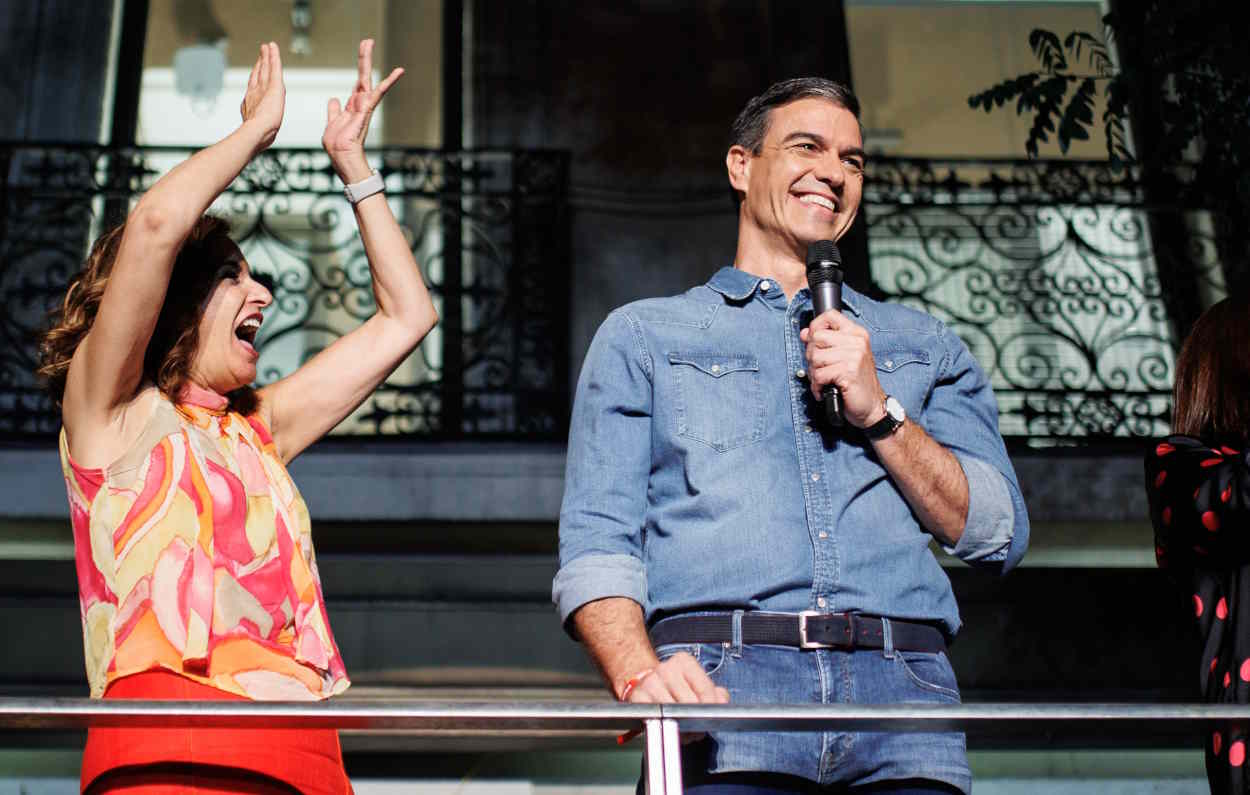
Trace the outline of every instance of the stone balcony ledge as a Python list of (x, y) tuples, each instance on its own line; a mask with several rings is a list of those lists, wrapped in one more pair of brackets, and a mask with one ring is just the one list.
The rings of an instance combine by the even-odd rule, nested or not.
[[(349, 443), (333, 439), (306, 452), (291, 465), (291, 471), (313, 515), (318, 521), (498, 521), (541, 522), (557, 520), (563, 489), (565, 453), (564, 445), (474, 442), (448, 443)], [(1129, 451), (1102, 453), (1067, 448), (1053, 452), (1029, 451), (1012, 457), (1034, 523), (1146, 522), (1147, 510), (1140, 454)], [(27, 519), (66, 518), (67, 508), (56, 449), (51, 445), (44, 447), (0, 447), (0, 517)]]

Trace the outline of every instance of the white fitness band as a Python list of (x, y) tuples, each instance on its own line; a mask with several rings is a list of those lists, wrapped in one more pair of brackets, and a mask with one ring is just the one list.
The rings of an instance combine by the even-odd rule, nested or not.
[(383, 191), (385, 187), (383, 177), (375, 170), (364, 180), (344, 186), (344, 193), (348, 201), (354, 205), (365, 198)]

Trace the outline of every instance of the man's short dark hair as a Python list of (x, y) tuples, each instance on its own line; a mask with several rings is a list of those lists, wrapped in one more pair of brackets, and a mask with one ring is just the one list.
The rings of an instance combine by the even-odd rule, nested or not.
[(825, 99), (850, 112), (858, 122), (860, 114), (860, 103), (848, 87), (834, 81), (817, 77), (806, 77), (785, 80), (774, 84), (761, 94), (750, 99), (732, 124), (730, 146), (739, 145), (758, 155), (768, 129), (771, 109), (802, 99), (814, 97)]

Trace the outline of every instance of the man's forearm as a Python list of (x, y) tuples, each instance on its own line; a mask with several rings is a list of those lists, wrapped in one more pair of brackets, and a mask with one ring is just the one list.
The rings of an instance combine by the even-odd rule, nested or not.
[(615, 696), (619, 697), (627, 681), (642, 671), (655, 668), (658, 661), (648, 637), (641, 607), (630, 598), (611, 597), (590, 602), (577, 609), (571, 617), (578, 636)]
[(967, 479), (959, 462), (953, 454), (931, 437), (916, 422), (908, 421), (894, 433), (873, 443), (878, 456), (909, 505), (916, 513), (924, 527), (944, 544), (954, 546), (962, 536), (967, 520), (969, 505), (969, 489)]

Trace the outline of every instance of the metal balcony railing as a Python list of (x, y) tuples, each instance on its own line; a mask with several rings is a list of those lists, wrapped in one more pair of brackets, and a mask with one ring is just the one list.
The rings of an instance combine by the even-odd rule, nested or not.
[(1221, 251), (1228, 247), (1203, 199), (1181, 173), (1173, 185), (1146, 184), (1137, 170), (1103, 161), (875, 158), (869, 168), (863, 203), (868, 221), (869, 265), (874, 286), (886, 297), (939, 317), (965, 341), (991, 380), (999, 403), (1000, 429), (1008, 441), (1035, 446), (1141, 439), (1169, 432), (1177, 327), (1223, 294)]
[(343, 699), (314, 703), (125, 701), (119, 700), (0, 698), (0, 730), (40, 730), (127, 726), (149, 727), (328, 728), (398, 732), (451, 737), (468, 733), (489, 737), (537, 736), (567, 731), (640, 732), (645, 740), (647, 790), (650, 795), (678, 795), (681, 791), (680, 732), (764, 730), (944, 731), (986, 728), (1010, 732), (1037, 732), (1093, 723), (1106, 730), (1144, 738), (1163, 730), (1220, 728), (1250, 722), (1250, 705), (1144, 704), (1065, 704), (987, 703), (951, 705), (688, 705), (600, 704), (397, 701), (384, 705)]
[[(1176, 185), (1146, 185), (1136, 171), (1096, 161), (881, 158), (871, 161), (865, 191), (870, 276), (876, 293), (935, 315), (962, 337), (986, 371), (998, 396), (1001, 431), (1012, 444), (1036, 447), (1139, 440), (1168, 432), (1177, 329), (1223, 292), (1221, 226), (1179, 175)], [(434, 295), (442, 321), (422, 346), (336, 433), (374, 438), (563, 440), (567, 431), (570, 233), (572, 212), (602, 207), (600, 194), (587, 188), (570, 198), (568, 153), (544, 151), (457, 151), (387, 148), (370, 153)], [(88, 242), (168, 169), (191, 153), (189, 149), (0, 143), (0, 439), (49, 439), (60, 419), (34, 380), (34, 335), (83, 258)], [(261, 334), (261, 383), (281, 377), (374, 311), (368, 272), (352, 216), (326, 158), (318, 149), (269, 150), (247, 167), (213, 208), (229, 219), (252, 268), (274, 278), (276, 299)], [(707, 216), (707, 193), (678, 192), (664, 203), (664, 215)], [(724, 188), (717, 188), (715, 214), (732, 213)]]
[[(433, 439), (563, 439), (567, 429), (567, 351), (568, 283), (567, 152), (531, 150), (477, 151), (388, 148), (367, 153), (371, 163), (385, 179), (387, 196), (421, 266), (442, 321), (420, 347), (336, 432), (341, 435)], [(0, 143), (0, 439), (49, 439), (61, 420), (34, 377), (36, 334), (46, 327), (47, 311), (63, 297), (68, 279), (80, 269), (89, 243), (106, 228), (121, 221), (131, 206), (161, 175), (195, 151), (184, 148)], [(260, 384), (281, 378), (375, 312), (369, 269), (351, 209), (324, 152), (311, 149), (269, 149), (253, 160), (209, 210), (228, 219), (252, 270), (272, 280), (275, 297), (258, 340)]]

